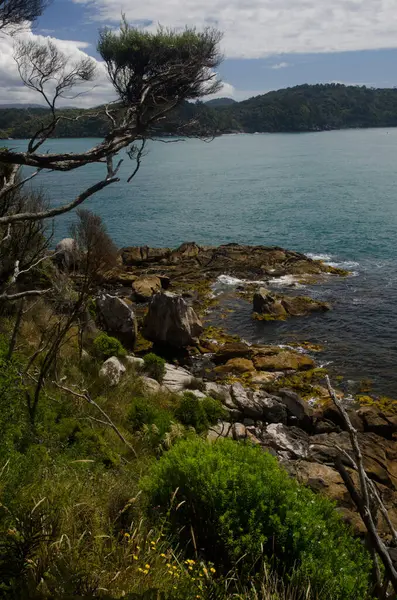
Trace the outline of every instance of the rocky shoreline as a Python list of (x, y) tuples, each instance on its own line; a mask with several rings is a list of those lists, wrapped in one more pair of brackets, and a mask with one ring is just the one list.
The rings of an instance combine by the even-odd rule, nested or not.
[[(313, 356), (316, 348), (299, 348), (248, 344), (234, 335), (207, 325), (208, 313), (217, 300), (213, 293), (213, 286), (218, 277), (228, 275), (246, 282), (235, 291), (252, 303), (252, 317), (264, 320), (294, 318), (332, 308), (309, 298), (286, 294), (274, 294), (265, 287), (278, 277), (293, 276), (298, 281), (323, 282), (324, 278), (346, 276), (346, 272), (301, 254), (276, 247), (252, 246), (229, 244), (217, 247), (203, 247), (193, 243), (185, 243), (177, 249), (140, 247), (122, 248), (118, 267), (105, 276), (97, 302), (98, 315), (103, 328), (123, 341), (136, 354), (129, 359), (140, 364), (140, 357), (151, 348), (168, 359), (167, 374), (162, 386), (171, 393), (181, 393), (188, 389), (200, 400), (206, 394), (220, 399), (228, 412), (228, 419), (220, 422), (208, 433), (211, 440), (220, 436), (248, 440), (275, 454), (293, 476), (336, 501), (338, 509), (360, 534), (365, 529), (333, 462), (340, 448), (350, 454), (349, 438), (325, 386), (325, 369), (319, 368)], [(358, 433), (368, 475), (376, 483), (393, 523), (397, 526), (397, 414), (394, 401), (378, 403), (368, 395), (344, 399), (352, 422)], [(157, 392), (159, 384), (144, 377), (148, 391)]]

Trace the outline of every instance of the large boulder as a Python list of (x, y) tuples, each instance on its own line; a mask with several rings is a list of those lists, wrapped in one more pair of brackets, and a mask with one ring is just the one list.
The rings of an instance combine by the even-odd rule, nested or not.
[(267, 423), (287, 423), (287, 410), (278, 400), (278, 398), (263, 391), (256, 392), (252, 390), (244, 388), (240, 383), (235, 383), (230, 387), (231, 397), (234, 403), (244, 417), (252, 418), (257, 421), (263, 421)]
[(239, 358), (250, 359), (253, 352), (251, 346), (244, 342), (227, 342), (218, 349), (213, 359), (215, 364), (222, 364), (232, 359)]
[(137, 323), (134, 311), (130, 305), (124, 300), (119, 297), (104, 293), (96, 299), (96, 304), (99, 318), (104, 328), (108, 333), (113, 335), (120, 339), (127, 347), (133, 347), (135, 343), (137, 334)]
[(70, 270), (77, 267), (79, 263), (80, 253), (78, 245), (75, 239), (71, 238), (64, 238), (56, 245), (54, 259), (58, 266), (65, 270)]
[(106, 360), (103, 364), (99, 372), (100, 378), (104, 380), (111, 386), (115, 386), (119, 383), (122, 376), (126, 370), (125, 366), (122, 364), (118, 358), (113, 356)]
[(281, 423), (272, 423), (261, 433), (260, 440), (262, 445), (276, 451), (282, 458), (293, 459), (307, 459), (309, 455), (309, 437), (301, 429), (294, 427), (287, 427)]
[(149, 310), (145, 320), (143, 334), (145, 338), (155, 343), (160, 343), (180, 348), (196, 344), (199, 336), (203, 330), (202, 324), (192, 307), (190, 307), (182, 297), (169, 292), (164, 292), (154, 295), (149, 306)]
[(225, 365), (221, 365), (217, 367), (215, 367), (214, 371), (219, 374), (231, 374), (229, 373), (242, 374), (247, 372), (251, 372), (255, 371), (255, 369), (252, 361), (248, 359), (244, 358), (232, 358), (227, 361)]
[(136, 278), (132, 285), (132, 292), (134, 299), (138, 302), (146, 302), (150, 300), (154, 294), (160, 292), (162, 286), (160, 278), (155, 275), (147, 275)]
[(172, 392), (179, 392), (185, 390), (193, 382), (194, 378), (192, 374), (184, 368), (175, 366), (170, 364), (165, 364), (165, 373), (162, 382), (162, 386), (168, 390)]
[(268, 290), (264, 288), (260, 288), (259, 291), (254, 294), (253, 301), (253, 309), (255, 313), (264, 314), (268, 315), (275, 318), (286, 318), (287, 312), (282, 304), (281, 300), (277, 296), (273, 294)]

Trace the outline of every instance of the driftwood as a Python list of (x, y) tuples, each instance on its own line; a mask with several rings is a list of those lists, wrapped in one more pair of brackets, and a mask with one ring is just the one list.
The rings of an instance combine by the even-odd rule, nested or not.
[[(360, 448), (357, 431), (353, 426), (343, 403), (337, 396), (331, 385), (328, 375), (326, 377), (328, 391), (331, 398), (342, 418), (350, 438), (353, 457), (338, 447), (340, 454), (335, 460), (335, 465), (342, 478), (349, 493), (360, 515), (367, 530), (367, 541), (373, 561), (376, 584), (375, 589), (376, 596), (381, 599), (388, 598), (388, 599), (397, 598), (397, 571), (396, 567), (397, 547), (387, 547), (377, 531), (377, 516), (378, 510), (383, 517), (390, 531), (393, 546), (397, 546), (397, 533), (392, 524), (386, 508), (375, 484), (368, 476), (365, 470), (362, 453)], [(342, 461), (342, 455), (348, 459), (349, 466), (358, 473), (359, 481), (359, 486), (357, 487)], [(382, 562), (384, 569), (384, 579), (382, 582), (378, 560)], [(392, 593), (389, 592), (392, 587)]]

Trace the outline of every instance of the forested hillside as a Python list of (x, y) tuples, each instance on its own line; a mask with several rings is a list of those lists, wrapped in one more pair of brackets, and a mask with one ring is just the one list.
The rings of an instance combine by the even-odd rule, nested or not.
[[(337, 84), (303, 85), (271, 92), (239, 102), (225, 100), (191, 103), (186, 102), (157, 126), (155, 132), (159, 134), (183, 134), (187, 132), (211, 132), (217, 134), (236, 132), (299, 132), (364, 127), (393, 127), (397, 125), (397, 89), (377, 89)], [(106, 134), (110, 122), (101, 108), (87, 110), (65, 109), (62, 114), (68, 119), (60, 120), (55, 133), (55, 137), (100, 137)], [(48, 114), (45, 108), (6, 108), (0, 110), (0, 138), (23, 138), (31, 136), (36, 130), (38, 120), (45, 120)]]

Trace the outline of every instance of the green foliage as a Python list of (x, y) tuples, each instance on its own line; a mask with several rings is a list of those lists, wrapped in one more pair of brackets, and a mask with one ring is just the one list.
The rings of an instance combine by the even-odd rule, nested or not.
[(169, 430), (172, 422), (172, 413), (168, 410), (156, 404), (155, 400), (143, 397), (136, 397), (133, 401), (129, 414), (129, 420), (134, 431), (138, 431), (142, 429), (144, 425), (156, 426), (152, 430), (154, 439), (153, 442), (159, 442)]
[[(303, 585), (310, 581), (311, 588), (324, 600), (362, 600), (368, 597), (369, 557), (359, 541), (354, 539), (335, 511), (332, 503), (292, 480), (279, 466), (275, 458), (260, 449), (226, 440), (211, 444), (198, 439), (181, 441), (157, 462), (143, 484), (149, 506), (159, 506), (165, 514), (169, 513), (173, 532), (180, 532), (186, 543), (190, 542), (192, 526), (197, 546), (203, 549), (207, 558), (222, 563), (226, 569), (244, 557), (240, 564), (241, 570), (250, 569), (264, 555), (278, 569)], [(177, 490), (175, 501), (179, 509), (170, 511), (170, 499)]]
[(15, 447), (20, 447), (27, 429), (27, 415), (24, 394), (24, 388), (20, 377), (15, 359), (11, 361), (7, 360), (6, 355), (8, 351), (8, 341), (4, 336), (0, 336), (0, 429), (1, 433), (0, 452), (0, 458), (5, 460), (8, 452), (12, 451)]
[(201, 433), (207, 430), (210, 425), (214, 424), (220, 419), (226, 418), (227, 413), (220, 402), (209, 397), (202, 399), (197, 399), (195, 395), (191, 392), (185, 392), (175, 410), (175, 416), (184, 425), (194, 427), (197, 433)]
[(144, 369), (148, 376), (156, 380), (161, 383), (164, 377), (166, 370), (165, 366), (167, 362), (162, 358), (153, 353), (148, 353), (143, 357), (144, 363)]
[[(208, 28), (202, 32), (187, 28), (183, 31), (160, 28), (155, 33), (130, 26), (124, 19), (118, 32), (105, 28), (100, 34), (98, 50), (107, 66), (110, 77), (121, 99), (125, 105), (135, 104), (154, 107), (170, 105), (174, 106), (182, 101), (195, 98), (217, 91), (218, 87), (211, 72), (221, 61), (218, 46), (221, 36), (217, 31)], [(153, 81), (151, 94), (143, 94), (149, 78)]]
[(126, 355), (126, 351), (121, 343), (118, 339), (114, 338), (103, 332), (102, 331), (95, 339), (93, 343), (95, 353), (99, 358), (106, 359), (112, 356), (122, 357)]

